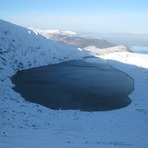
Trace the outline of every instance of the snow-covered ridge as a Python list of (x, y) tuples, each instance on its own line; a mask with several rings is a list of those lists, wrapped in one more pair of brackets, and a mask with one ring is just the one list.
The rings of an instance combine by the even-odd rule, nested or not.
[(29, 27), (29, 29), (30, 29), (39, 33), (45, 36), (47, 34), (55, 34), (68, 35), (73, 36), (77, 35), (77, 33), (72, 31), (67, 31), (53, 30), (45, 30), (37, 29)]

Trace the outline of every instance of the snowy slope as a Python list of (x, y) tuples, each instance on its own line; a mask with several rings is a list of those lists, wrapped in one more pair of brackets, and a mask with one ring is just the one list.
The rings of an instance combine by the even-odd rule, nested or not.
[[(7, 64), (13, 66), (19, 65), (18, 64), (18, 63), (13, 61), (12, 59), (19, 60), (17, 61), (22, 62), (24, 68), (30, 67), (28, 65), (33, 62), (36, 66), (42, 65), (50, 63), (54, 63), (64, 61), (69, 59), (69, 58), (73, 59), (79, 57), (79, 58), (84, 56), (88, 53), (79, 51), (77, 48), (72, 47), (52, 41), (50, 41), (45, 38), (37, 33), (25, 28), (19, 27), (3, 21), (1, 19), (0, 24), (0, 51), (2, 56), (14, 56), (6, 59), (11, 59), (11, 61), (12, 62)], [(36, 59), (34, 58), (40, 58), (40, 60), (34, 61), (32, 61)], [(30, 58), (32, 59), (27, 59)], [(28, 62), (30, 63), (25, 63)]]
[(129, 95), (133, 102), (128, 107), (118, 110), (102, 112), (81, 112), (77, 110), (69, 110), (65, 111), (63, 110), (55, 111), (36, 104), (27, 102), (17, 93), (12, 90), (13, 85), (10, 80), (11, 76), (21, 69), (31, 68), (54, 63), (58, 63), (62, 61), (80, 58), (90, 55), (88, 52), (48, 40), (34, 32), (24, 28), (13, 25), (4, 21), (0, 20), (0, 147), (9, 148), (65, 148), (125, 148), (148, 148), (148, 107), (147, 109), (148, 101), (147, 97), (148, 83), (148, 55), (144, 55), (126, 52), (122, 53), (114, 53), (107, 55), (101, 57), (108, 60), (109, 64), (125, 72), (129, 75), (134, 78), (135, 82), (134, 86), (135, 90)]

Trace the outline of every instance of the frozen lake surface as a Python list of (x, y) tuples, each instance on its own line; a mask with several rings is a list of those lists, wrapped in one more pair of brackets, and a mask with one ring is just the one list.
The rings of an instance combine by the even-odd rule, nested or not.
[(106, 61), (102, 59), (98, 58), (90, 57), (92, 58), (86, 58), (82, 60), (77, 60), (51, 65), (41, 67), (22, 71), (18, 72), (12, 79), (12, 82), (17, 86), (13, 89), (18, 92), (28, 101), (40, 104), (47, 107), (51, 109), (58, 110), (60, 109), (65, 110), (71, 110), (94, 111), (104, 111), (118, 109), (128, 106), (132, 102), (128, 96), (133, 90), (133, 80), (129, 76), (122, 72), (108, 65)]

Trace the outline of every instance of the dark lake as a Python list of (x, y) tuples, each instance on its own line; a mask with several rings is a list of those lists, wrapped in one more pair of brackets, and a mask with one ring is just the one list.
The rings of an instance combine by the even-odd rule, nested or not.
[(70, 110), (93, 111), (104, 111), (118, 109), (128, 106), (132, 102), (128, 96), (133, 90), (133, 80), (127, 75), (108, 65), (106, 61), (102, 59), (98, 58), (90, 57), (92, 58), (86, 58), (82, 60), (76, 60), (42, 67), (26, 70), (20, 71), (12, 78), (12, 82), (17, 86), (13, 89), (22, 95), (27, 101), (37, 103), (47, 107), (51, 109), (57, 110), (61, 109), (62, 110)]

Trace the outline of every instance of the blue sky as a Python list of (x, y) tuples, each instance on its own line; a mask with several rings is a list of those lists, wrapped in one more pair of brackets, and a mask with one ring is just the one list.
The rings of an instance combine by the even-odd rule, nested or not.
[(110, 33), (122, 32), (143, 33), (148, 33), (148, 0), (0, 0), (0, 18), (22, 26), (27, 27), (31, 27), (43, 29), (57, 29), (62, 30), (83, 31), (87, 32)]

